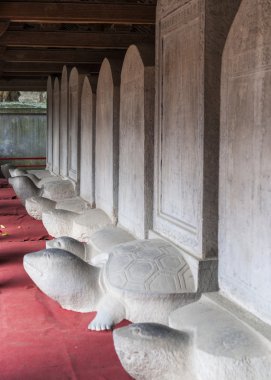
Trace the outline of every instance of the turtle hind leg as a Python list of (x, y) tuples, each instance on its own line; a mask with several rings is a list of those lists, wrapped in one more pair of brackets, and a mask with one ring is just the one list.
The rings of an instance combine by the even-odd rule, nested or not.
[(88, 326), (88, 329), (98, 331), (108, 330), (112, 329), (114, 325), (118, 323), (124, 319), (126, 315), (125, 308), (123, 304), (111, 295), (105, 295), (101, 300), (97, 308), (98, 309), (96, 317), (93, 320)]

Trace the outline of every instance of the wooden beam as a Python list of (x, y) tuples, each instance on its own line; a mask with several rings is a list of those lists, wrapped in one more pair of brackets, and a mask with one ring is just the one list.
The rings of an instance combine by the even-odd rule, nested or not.
[(95, 63), (101, 63), (105, 57), (113, 59), (123, 59), (126, 50), (112, 50), (114, 49), (107, 50), (73, 49), (56, 49), (52, 50), (46, 49), (8, 49), (4, 52), (4, 47), (1, 55), (1, 46), (0, 48), (0, 57), (2, 54), (2, 60), (9, 62), (27, 62), (31, 63), (40, 62), (60, 63), (64, 64)]
[(88, 23), (131, 24), (155, 24), (155, 5), (133, 4), (113, 4), (107, 3), (89, 4), (77, 2), (78, 3), (61, 2), (63, 3), (49, 2), (27, 1), (19, 2), (1, 1), (0, 6), (0, 19), (5, 19), (14, 22), (56, 23)]
[(73, 48), (99, 48), (103, 49), (118, 48), (127, 48), (130, 44), (145, 43), (154, 43), (154, 36), (148, 34), (132, 33), (120, 33), (74, 32), (65, 32), (61, 31), (55, 32), (8, 31), (0, 38), (0, 45), (10, 47), (44, 47)]
[(0, 90), (3, 91), (18, 91), (46, 91), (46, 86), (47, 80), (46, 78), (42, 79), (38, 78), (18, 78), (6, 79), (0, 78)]
[(9, 24), (9, 21), (3, 20), (4, 21), (0, 21), (0, 37), (5, 33), (8, 28)]
[[(33, 74), (35, 73), (40, 74), (61, 73), (63, 68), (63, 63), (30, 63), (32, 64), (26, 63), (17, 63), (11, 62), (13, 63), (5, 63), (3, 69), (3, 76), (7, 73), (12, 74), (12, 73), (21, 74), (27, 75), (29, 73)], [(99, 71), (100, 65), (98, 64), (88, 64), (84, 65), (77, 65), (78, 69), (83, 72), (90, 73)]]

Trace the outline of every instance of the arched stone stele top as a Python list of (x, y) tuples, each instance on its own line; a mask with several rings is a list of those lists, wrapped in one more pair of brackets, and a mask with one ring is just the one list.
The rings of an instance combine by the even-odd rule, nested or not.
[(222, 75), (220, 177), (219, 273), (220, 287), (232, 298), (270, 323), (271, 319), (271, 295), (270, 291), (271, 265), (271, 236), (270, 232), (271, 218), (271, 204), (270, 200), (271, 188), (271, 123), (271, 57), (270, 52), (271, 30), (271, 9), (270, 2), (265, 0), (243, 0), (229, 35), (223, 57)]
[(68, 145), (68, 174), (70, 179), (77, 183), (79, 182), (80, 147), (80, 139), (81, 117), (81, 100), (80, 102), (83, 80), (83, 76), (79, 74), (79, 72), (75, 66), (71, 71), (69, 79), (69, 122)]
[(151, 47), (139, 48), (132, 44), (127, 51), (124, 60), (121, 75), (120, 112), (120, 133), (119, 178), (119, 215), (118, 217), (119, 225), (127, 229), (137, 237), (142, 238), (147, 237), (148, 230), (152, 227), (153, 189), (153, 138), (154, 116), (154, 51)]
[(64, 66), (62, 72), (61, 78), (60, 93), (60, 143), (61, 141), (60, 148), (60, 175), (65, 178), (68, 176), (68, 86), (68, 79), (70, 73), (66, 66)]
[(96, 103), (89, 77), (85, 75), (83, 82), (81, 100), (81, 144), (80, 161), (80, 196), (85, 200), (90, 203), (91, 206), (93, 206), (95, 201), (94, 194), (94, 153), (95, 131), (95, 109)]
[(52, 131), (53, 125), (53, 80), (52, 76), (48, 76), (47, 83), (47, 163), (46, 165), (48, 170), (52, 171), (53, 163), (53, 129)]
[(60, 144), (59, 133), (60, 111), (60, 90), (59, 79), (56, 77), (54, 81), (53, 96), (53, 133), (52, 131), (53, 137), (53, 173), (57, 175), (59, 175), (59, 162)]
[(110, 61), (104, 58), (99, 74), (97, 86), (96, 103), (96, 133), (95, 156), (95, 195), (96, 207), (101, 209), (107, 213), (114, 221), (117, 215), (118, 201), (118, 169), (119, 123), (119, 101), (120, 65), (116, 62)]

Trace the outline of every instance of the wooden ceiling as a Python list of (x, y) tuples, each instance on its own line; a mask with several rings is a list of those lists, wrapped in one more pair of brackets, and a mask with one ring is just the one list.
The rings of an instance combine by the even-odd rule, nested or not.
[(95, 0), (51, 1), (47, 0), (39, 1), (0, 1), (0, 90), (44, 90), (46, 86), (46, 77), (50, 74), (60, 74), (64, 64), (71, 66), (75, 65), (84, 71), (89, 72), (93, 75), (97, 75), (102, 61), (105, 57), (116, 59), (122, 59), (128, 46), (132, 44), (154, 44), (156, 0), (118, 0), (105, 1)]

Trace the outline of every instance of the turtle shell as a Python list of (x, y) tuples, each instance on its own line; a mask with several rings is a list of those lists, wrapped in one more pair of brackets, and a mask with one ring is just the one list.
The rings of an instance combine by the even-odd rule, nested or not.
[(110, 251), (109, 258), (104, 269), (105, 283), (110, 287), (127, 291), (151, 294), (164, 294), (185, 293), (194, 292), (195, 288), (193, 276), (191, 270), (181, 254), (176, 248), (167, 242), (160, 239), (148, 240), (135, 241), (119, 245)]

